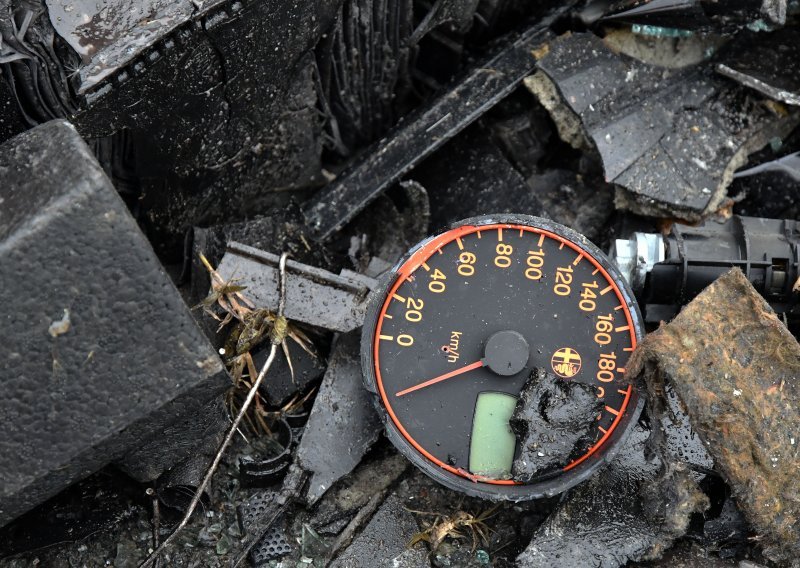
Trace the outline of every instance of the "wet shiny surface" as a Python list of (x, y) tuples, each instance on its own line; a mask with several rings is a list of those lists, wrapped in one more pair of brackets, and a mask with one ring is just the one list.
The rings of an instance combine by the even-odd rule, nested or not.
[[(197, 9), (194, 3), (187, 0), (176, 1), (160, 0), (46, 0), (51, 21), (56, 31), (82, 58), (84, 66), (80, 71), (82, 89), (89, 88), (140, 54), (145, 49), (151, 47), (156, 39), (165, 35), (181, 24), (187, 21)], [(206, 5), (220, 2), (205, 2)]]

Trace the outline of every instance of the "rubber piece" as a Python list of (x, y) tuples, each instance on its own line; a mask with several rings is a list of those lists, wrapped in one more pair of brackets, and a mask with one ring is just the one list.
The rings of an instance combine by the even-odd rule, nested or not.
[(0, 417), (0, 525), (129, 451), (188, 412), (195, 411), (230, 383), (220, 360), (196, 324), (153, 251), (87, 147), (70, 124), (57, 120), (32, 129), (0, 146), (0, 302), (4, 306), (0, 347)]

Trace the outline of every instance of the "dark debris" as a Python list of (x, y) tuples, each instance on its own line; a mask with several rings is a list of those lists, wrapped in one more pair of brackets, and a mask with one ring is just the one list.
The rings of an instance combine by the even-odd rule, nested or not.
[[(117, 384), (148, 362), (153, 369), (196, 347), (191, 341), (148, 343), (154, 326), (172, 323), (205, 345), (142, 234), (147, 237), (189, 306), (205, 306), (211, 280), (200, 254), (262, 311), (278, 305), (278, 254), (290, 253), (286, 314), (299, 341), (288, 343), (263, 381), (249, 425), (240, 429), (190, 523), (164, 557), (162, 566), (353, 567), (724, 566), (781, 568), (800, 564), (795, 438), (800, 348), (780, 321), (739, 275), (725, 275), (645, 341), (627, 374), (647, 377), (648, 407), (619, 454), (587, 480), (555, 498), (497, 506), (453, 492), (417, 471), (387, 440), (362, 378), (358, 339), (368, 293), (399, 258), (431, 232), (467, 216), (507, 212), (542, 215), (573, 228), (603, 248), (634, 230), (667, 234), (682, 242), (704, 229), (673, 224), (736, 213), (780, 219), (799, 216), (800, 62), (797, 4), (781, 0), (536, 2), (521, 0), (305, 0), (281, 5), (255, 0), (73, 0), (0, 0), (0, 144), (0, 224), (0, 280), (9, 273), (5, 346), (28, 333), (30, 316), (63, 293), (76, 301), (65, 321), (48, 312), (44, 337), (60, 342), (86, 330), (81, 301), (104, 307), (98, 281), (125, 297), (95, 329), (98, 345), (150, 346), (115, 372), (102, 404), (150, 399), (146, 388), (130, 394)], [(0, 529), (0, 566), (138, 566), (177, 523), (229, 424), (222, 398), (180, 402), (153, 427), (137, 422), (136, 444), (97, 445), (81, 470), (50, 468), (54, 478), (80, 482)], [(586, 419), (600, 410), (593, 388), (535, 371), (509, 424), (521, 442), (511, 475), (518, 480), (559, 473), (551, 467), (594, 441)], [(107, 214), (108, 196), (89, 200), (78, 235), (83, 245), (51, 234), (43, 261), (23, 271), (6, 253), (25, 240), (9, 239), (30, 203), (48, 211), (48, 192), (30, 184), (43, 172), (67, 187), (88, 163), (95, 183), (116, 189), (123, 201), (110, 208), (130, 238), (92, 237), (91, 227)], [(220, 331), (216, 300), (193, 314), (224, 361), (249, 352), (260, 369), (274, 324), (266, 312)], [(69, 118), (91, 149), (45, 160), (14, 136), (52, 118)], [(117, 281), (138, 263), (108, 270), (106, 264), (138, 254), (157, 272), (167, 312), (143, 322), (140, 297)], [(35, 398), (13, 395), (21, 349), (13, 347), (5, 403), (25, 402), (33, 409), (65, 392), (48, 350), (27, 354), (30, 365), (48, 363)], [(689, 295), (657, 293), (666, 307), (645, 321), (667, 318), (729, 265), (706, 246), (712, 268)], [(791, 275), (795, 241), (748, 264)], [(38, 410), (34, 440), (58, 427), (57, 413)], [(252, 370), (241, 371), (224, 401), (233, 409)], [(767, 236), (739, 230), (742, 258)], [(784, 286), (779, 315), (797, 307), (797, 296)], [(27, 465), (37, 449), (15, 451), (10, 466)], [(93, 366), (72, 376), (72, 386), (96, 377)], [(180, 385), (184, 375), (165, 369), (163, 383)], [(50, 286), (46, 272), (58, 271), (62, 286)], [(737, 216), (718, 227), (740, 227)]]
[(738, 505), (759, 534), (767, 556), (779, 562), (791, 562), (797, 558), (800, 541), (797, 531), (800, 503), (794, 466), (797, 460), (797, 378), (800, 374), (800, 345), (739, 270), (734, 269), (719, 279), (696, 298), (671, 322), (649, 336), (634, 356), (628, 372), (643, 375), (654, 392), (663, 392), (663, 380), (669, 380), (687, 411), (694, 430), (703, 439), (719, 470), (730, 485)]

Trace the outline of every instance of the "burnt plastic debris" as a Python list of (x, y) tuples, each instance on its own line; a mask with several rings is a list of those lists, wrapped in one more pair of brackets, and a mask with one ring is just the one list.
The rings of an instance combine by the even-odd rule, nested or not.
[(389, 495), (361, 533), (354, 540), (330, 565), (333, 568), (353, 568), (363, 566), (372, 566), (384, 568), (419, 568), (430, 567), (427, 550), (420, 546), (408, 548), (408, 543), (420, 529), (414, 517), (396, 496)]
[[(325, 361), (319, 353), (312, 355), (294, 341), (289, 341), (286, 346), (291, 358), (292, 365), (290, 369), (284, 352), (279, 353), (270, 371), (270, 379), (263, 384), (259, 391), (260, 395), (269, 405), (277, 407), (289, 402), (299, 393), (306, 393), (313, 383), (322, 377), (326, 368)], [(252, 349), (251, 353), (257, 369), (261, 369), (268, 356), (269, 348), (265, 345)]]
[[(254, 566), (259, 567), (265, 565), (271, 560), (279, 559), (293, 552), (298, 547), (292, 540), (287, 529), (287, 518), (283, 515), (279, 515), (261, 541), (253, 548), (251, 556)], [(246, 532), (252, 529), (257, 517), (273, 504), (279, 495), (274, 490), (255, 493), (239, 507), (239, 516), (242, 527)]]
[(527, 484), (534, 478), (548, 473), (578, 457), (595, 441), (596, 428), (592, 418), (602, 412), (604, 403), (598, 398), (595, 386), (563, 380), (543, 369), (535, 369), (521, 394), (509, 423), (517, 438), (519, 450), (512, 467), (512, 479)]
[(17, 518), (0, 529), (0, 560), (27, 551), (35, 551), (60, 544), (77, 542), (117, 524), (136, 518), (145, 496), (142, 486), (129, 478), (122, 476), (111, 467), (107, 467), (76, 483), (67, 491), (61, 493)]
[(448, 143), (438, 152), (415, 169), (410, 176), (426, 187), (435, 188), (430, 194), (433, 226), (441, 227), (455, 219), (469, 218), (489, 211), (496, 213), (510, 213), (523, 211), (528, 214), (540, 215), (544, 212), (538, 199), (536, 190), (528, 186), (525, 179), (509, 162), (499, 147), (492, 140), (488, 131), (477, 123), (469, 127), (460, 135)]
[(745, 163), (747, 155), (761, 148), (772, 139), (788, 134), (798, 122), (800, 114), (790, 110), (771, 110), (760, 94), (716, 74), (712, 62), (680, 69), (667, 69), (644, 63), (615, 52), (599, 37), (584, 33), (561, 37), (549, 44), (549, 51), (538, 63), (539, 72), (524, 82), (550, 112), (562, 138), (574, 147), (599, 154), (607, 181), (617, 186), (616, 206), (639, 214), (699, 221), (724, 205), (733, 172)]
[[(0, 214), (0, 299), (7, 307), (4, 325), (14, 332), (4, 337), (0, 367), (6, 396), (0, 402), (0, 454), (7, 457), (0, 462), (0, 525), (5, 523), (74, 482), (142, 445), (153, 435), (195, 411), (230, 383), (217, 354), (203, 335), (149, 245), (92, 155), (73, 127), (64, 121), (53, 121), (18, 136), (0, 147), (0, 196), (4, 201)], [(172, 456), (177, 460), (186, 455), (178, 452)]]
[(289, 468), (280, 490), (273, 492), (274, 498), (250, 514), (247, 535), (235, 555), (241, 562), (258, 546), (277, 518), (296, 502), (314, 505), (334, 483), (353, 471), (380, 435), (380, 421), (362, 384), (359, 356), (359, 337), (357, 332), (340, 335), (334, 345), (329, 365), (294, 457), (294, 462)]
[(304, 209), (307, 221), (317, 239), (324, 241), (351, 220), (379, 195), (426, 157), (482, 115), (521, 82), (534, 68), (536, 60), (532, 52), (551, 36), (549, 28), (555, 18), (551, 15), (523, 33), (492, 58), (474, 67), (447, 90), (406, 118), (403, 123), (367, 151), (364, 158), (354, 164), (334, 182), (316, 194)]
[(379, 418), (373, 406), (369, 394), (363, 386), (360, 359), (360, 337), (357, 331), (339, 336), (334, 345), (329, 364), (310, 414), (304, 433), (296, 453), (296, 463), (310, 475), (304, 498), (308, 504), (313, 504), (337, 481), (352, 471), (379, 437), (381, 431)]
[(259, 446), (266, 446), (266, 452), (259, 452), (255, 455), (245, 456), (239, 459), (239, 471), (243, 484), (250, 487), (263, 487), (271, 485), (280, 480), (291, 462), (291, 454), (293, 450), (294, 437), (292, 428), (285, 419), (279, 418), (270, 424), (270, 433), (259, 440)]
[(754, 218), (735, 215), (724, 221), (707, 220), (703, 225), (695, 227), (674, 223), (667, 235), (636, 233), (629, 239), (617, 239), (611, 255), (630, 282), (642, 305), (646, 323), (669, 321), (679, 310), (712, 282), (732, 267), (740, 268), (756, 289), (769, 303), (776, 312), (794, 322), (800, 317), (800, 288), (796, 285), (800, 278), (800, 221)]
[(560, 566), (595, 566), (601, 568), (616, 568), (633, 561), (657, 558), (679, 537), (685, 533), (691, 513), (703, 510), (705, 504), (699, 493), (693, 493), (688, 501), (674, 501), (668, 506), (666, 500), (675, 495), (657, 493), (655, 503), (665, 504), (663, 518), (657, 520), (650, 517), (647, 508), (651, 503), (640, 494), (640, 488), (658, 487), (660, 465), (658, 461), (647, 462), (644, 453), (649, 431), (637, 426), (620, 452), (605, 470), (575, 488), (565, 496), (545, 522), (535, 531), (529, 545), (516, 559), (518, 566), (529, 568)]
[(733, 53), (727, 55), (716, 67), (717, 72), (745, 86), (753, 89), (780, 103), (796, 106), (800, 105), (800, 28), (793, 27), (782, 29), (762, 37), (753, 38), (751, 42), (737, 42), (733, 49)]
[(280, 488), (253, 495), (250, 500), (240, 508), (240, 521), (246, 535), (230, 550), (230, 556), (233, 560), (233, 566), (239, 566), (249, 558), (252, 558), (251, 552), (263, 542), (265, 535), (269, 534), (275, 524), (294, 505), (298, 495), (307, 479), (306, 473), (294, 465), (290, 465), (286, 475)]
[[(299, 200), (326, 183), (347, 159), (378, 138), (460, 69), (472, 43), (482, 48), (488, 39), (517, 27), (520, 22), (558, 2), (533, 5), (515, 0), (428, 3), (394, 0), (377, 4), (362, 0), (332, 2), (309, 0), (276, 8), (254, 0), (144, 1), (111, 0), (103, 4), (81, 0), (69, 3), (46, 0), (5, 0), (2, 37), (0, 92), (0, 139), (52, 117), (69, 117), (83, 136), (104, 145), (103, 162), (116, 183), (127, 183), (142, 223), (163, 257), (174, 263), (185, 228), (252, 216), (285, 206), (297, 191)], [(439, 56), (445, 52), (449, 58), (445, 64)], [(459, 107), (450, 108), (460, 118)]]
[[(333, 28), (316, 48), (316, 58), (319, 77), (320, 105), (327, 118), (324, 144), (341, 157), (345, 157), (382, 136), (397, 121), (397, 101), (402, 101), (411, 89), (410, 65), (419, 37), (412, 38), (415, 11), (410, 0), (389, 0), (380, 6), (369, 0), (355, 0), (340, 3), (339, 12)], [(352, 57), (355, 51), (359, 57)]]
[[(77, 111), (78, 103), (70, 90), (69, 75), (79, 63), (79, 59), (61, 37), (53, 30), (45, 4), (39, 1), (23, 2), (11, 2), (7, 0), (2, 4), (3, 16), (0, 20), (0, 63), (5, 86), (16, 104), (14, 109), (6, 107), (8, 118), (16, 118), (27, 127), (53, 119), (65, 117)], [(6, 134), (15, 134), (14, 130), (7, 130)]]
[(618, 21), (626, 23), (669, 28), (700, 30), (734, 31), (748, 25), (781, 26), (786, 22), (787, 0), (624, 0), (612, 4), (610, 9), (603, 18), (603, 21)]
[(154, 433), (140, 446), (114, 462), (117, 467), (142, 484), (157, 480), (159, 490), (178, 486), (197, 486), (222, 441), (229, 422), (227, 412), (222, 399), (216, 396), (204, 405), (182, 416), (173, 423)]
[(663, 392), (663, 380), (670, 381), (689, 417), (694, 430), (703, 440), (719, 471), (731, 487), (733, 497), (759, 537), (765, 556), (775, 561), (790, 564), (798, 559), (800, 502), (797, 475), (797, 431), (799, 427), (797, 378), (800, 373), (800, 345), (739, 269), (734, 268), (705, 289), (671, 322), (648, 336), (634, 354), (627, 368), (630, 375), (644, 377), (651, 393)]
[[(233, 0), (167, 2), (159, 0), (135, 3), (115, 0), (107, 4), (79, 1), (71, 3), (15, 0), (9, 8), (21, 43), (41, 43), (42, 56), (12, 61), (3, 65), (3, 80), (9, 83), (20, 108), (35, 108), (38, 112), (27, 120), (29, 125), (53, 117), (70, 117), (85, 138), (102, 138), (127, 130), (133, 158), (131, 171), (120, 172), (137, 180), (143, 220), (163, 250), (170, 251), (186, 227), (228, 218), (228, 214), (247, 215), (287, 201), (287, 194), (277, 195), (275, 191), (321, 184), (321, 124), (316, 106), (315, 67), (312, 48), (334, 21), (337, 6), (317, 0), (276, 8), (260, 2)], [(19, 26), (31, 11), (35, 15), (24, 36)]]
[[(366, 308), (366, 296), (375, 285), (374, 279), (347, 270), (338, 276), (327, 271), (288, 260), (286, 266), (287, 281), (285, 314), (288, 319), (333, 331), (350, 331), (361, 326)], [(217, 269), (224, 281), (236, 281), (237, 285), (246, 287), (248, 297), (257, 307), (277, 312), (279, 297), (279, 256), (233, 242), (228, 244), (227, 251)], [(325, 306), (322, 311), (317, 306)]]

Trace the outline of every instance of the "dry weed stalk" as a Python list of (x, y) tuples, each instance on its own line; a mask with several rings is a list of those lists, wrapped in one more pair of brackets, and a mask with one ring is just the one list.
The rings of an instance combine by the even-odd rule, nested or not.
[[(284, 344), (288, 328), (288, 323), (284, 316), (286, 279), (285, 268), (287, 256), (285, 252), (281, 256), (279, 265), (280, 275), (280, 297), (278, 311), (273, 319), (273, 323), (269, 336), (271, 347), (268, 357), (262, 369), (253, 383), (246, 398), (229, 428), (227, 433), (203, 479), (197, 488), (188, 508), (183, 517), (172, 533), (164, 540), (140, 566), (140, 568), (149, 568), (154, 564), (161, 553), (168, 548), (190, 519), (219, 464), (225, 452), (252, 402), (256, 398), (258, 389), (276, 357), (278, 345)], [(228, 313), (233, 317), (232, 311), (246, 309), (252, 312), (251, 308), (245, 308), (235, 297), (245, 301), (238, 290), (231, 292), (229, 288), (225, 293), (221, 293), (217, 299), (221, 306), (224, 301), (232, 309)], [(220, 278), (212, 272), (212, 281)], [(229, 301), (230, 297), (234, 297), (234, 301)], [(214, 288), (213, 293), (218, 291)]]
[[(495, 515), (499, 508), (499, 504), (477, 515), (472, 514), (462, 510), (447, 516), (437, 513), (412, 510), (408, 510), (414, 514), (435, 516), (434, 521), (423, 531), (414, 535), (409, 544), (410, 548), (419, 542), (424, 541), (430, 543), (432, 555), (446, 538), (465, 539), (471, 536), (473, 553), (481, 542), (488, 544), (490, 529), (485, 521)], [(465, 529), (469, 534), (464, 534)]]

